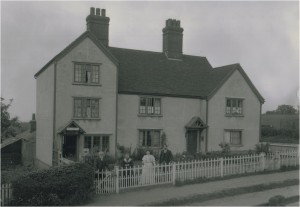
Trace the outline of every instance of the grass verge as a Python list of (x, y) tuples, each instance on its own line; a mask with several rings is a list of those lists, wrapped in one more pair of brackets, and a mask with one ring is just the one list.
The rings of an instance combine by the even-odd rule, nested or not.
[(165, 201), (146, 204), (148, 206), (180, 206), (187, 205), (190, 203), (199, 202), (203, 202), (209, 200), (221, 198), (229, 196), (239, 195), (247, 193), (257, 192), (271, 189), (278, 188), (295, 185), (299, 185), (299, 179), (290, 179), (280, 182), (274, 182), (267, 184), (260, 184), (251, 186), (235, 188), (228, 189), (211, 193), (194, 195), (181, 198), (174, 198), (166, 200)]
[[(284, 206), (288, 204), (298, 202), (299, 200), (299, 195), (295, 195), (297, 196), (286, 197), (284, 200), (283, 204)], [(269, 206), (269, 202), (264, 203), (257, 206)]]
[(212, 178), (202, 177), (191, 180), (186, 180), (184, 181), (176, 180), (174, 185), (178, 187), (191, 184), (196, 184), (210, 182), (214, 181), (225, 180), (242, 177), (249, 176), (265, 174), (270, 174), (274, 173), (290, 171), (295, 170), (299, 170), (299, 166), (293, 166), (285, 167), (281, 166), (283, 167), (279, 170), (270, 171), (266, 171), (255, 172), (240, 174), (230, 175), (222, 177), (214, 177)]

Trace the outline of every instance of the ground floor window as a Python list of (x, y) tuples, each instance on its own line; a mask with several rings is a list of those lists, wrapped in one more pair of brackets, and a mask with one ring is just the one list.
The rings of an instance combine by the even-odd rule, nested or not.
[(230, 144), (231, 145), (241, 145), (242, 143), (242, 131), (240, 130), (225, 130), (224, 135), (224, 141)]
[(109, 150), (109, 135), (88, 135), (84, 136), (84, 148), (88, 148), (91, 153), (91, 151), (95, 152), (100, 151), (104, 151), (108, 152)]
[(154, 130), (144, 129), (146, 130), (142, 129), (144, 130), (139, 130), (139, 146), (142, 147), (161, 147), (161, 143), (160, 130), (158, 130), (152, 129)]

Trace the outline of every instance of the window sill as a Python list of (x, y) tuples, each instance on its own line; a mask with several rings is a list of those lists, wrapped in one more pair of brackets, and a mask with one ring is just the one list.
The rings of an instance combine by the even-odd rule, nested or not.
[(244, 117), (243, 113), (242, 115), (237, 115), (229, 114), (225, 114), (225, 117)]
[(236, 145), (230, 144), (230, 147), (243, 147), (243, 145), (242, 144), (238, 145)]
[(101, 120), (101, 118), (82, 118), (76, 117), (74, 118), (73, 116), (72, 120)]
[(91, 83), (85, 83), (73, 82), (72, 85), (76, 85), (87, 86), (103, 86), (101, 84)]
[(138, 114), (138, 117), (161, 117), (164, 115), (154, 115), (142, 114)]

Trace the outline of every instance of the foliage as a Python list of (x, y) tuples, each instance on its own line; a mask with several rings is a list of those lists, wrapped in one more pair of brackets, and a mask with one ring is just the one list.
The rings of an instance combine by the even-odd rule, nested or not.
[[(96, 167), (97, 159), (99, 158), (98, 154), (91, 154), (84, 156), (83, 161), (85, 163), (92, 167), (94, 168), (92, 169), (96, 169)], [(104, 160), (108, 165), (110, 170), (112, 170), (117, 160), (112, 156), (107, 154), (104, 156)]]
[(7, 168), (1, 168), (1, 183), (3, 184), (7, 183), (11, 183), (11, 182), (19, 177), (29, 173), (35, 170), (37, 170), (36, 169), (30, 166), (28, 167), (20, 165), (12, 165), (11, 167)]
[(267, 111), (266, 114), (297, 114), (297, 108), (296, 110), (293, 106), (289, 105), (279, 105), (276, 110), (271, 111)]
[(259, 143), (255, 145), (255, 149), (257, 153), (262, 153), (260, 152), (269, 153), (270, 149), (270, 147), (269, 143)]
[(165, 132), (162, 132), (161, 139), (161, 146), (164, 146), (164, 144), (167, 144), (167, 137)]
[(230, 148), (230, 144), (226, 142), (221, 142), (219, 145), (221, 148), (223, 154), (229, 154), (231, 150)]
[(277, 129), (270, 127), (262, 127), (261, 130), (261, 134), (263, 137), (274, 136), (284, 136), (293, 138), (298, 139), (299, 137), (299, 130), (297, 129)]
[(9, 113), (8, 110), (12, 105), (13, 99), (11, 99), (10, 98), (9, 103), (4, 103), (5, 99), (1, 97), (1, 139), (6, 138), (13, 136), (13, 137), (16, 136), (17, 132), (21, 127), (18, 117), (15, 117), (11, 118)]
[(277, 195), (272, 197), (269, 199), (269, 206), (283, 206), (285, 199), (285, 197), (281, 195)]
[(93, 186), (94, 176), (94, 172), (93, 168), (86, 164), (82, 163), (76, 163), (71, 165), (60, 167), (56, 167), (50, 168), (46, 170), (40, 170), (32, 172), (26, 175), (21, 176), (12, 182), (13, 196), (13, 204), (16, 205), (30, 206), (41, 205), (47, 206), (52, 205), (77, 205), (82, 204), (88, 200), (93, 192), (94, 188)]

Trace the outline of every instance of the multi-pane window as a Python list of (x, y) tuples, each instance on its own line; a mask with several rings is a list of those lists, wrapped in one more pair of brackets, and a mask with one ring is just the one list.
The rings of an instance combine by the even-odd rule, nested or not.
[(139, 146), (144, 147), (160, 147), (161, 145), (160, 134), (160, 130), (139, 130)]
[(89, 135), (84, 137), (84, 148), (88, 148), (91, 153), (91, 150), (95, 152), (100, 151), (109, 151), (109, 136), (107, 135)]
[(99, 118), (99, 99), (87, 98), (74, 98), (74, 117), (77, 118)]
[(224, 137), (224, 141), (232, 145), (241, 145), (242, 143), (242, 131), (236, 130), (229, 131), (231, 130), (229, 130), (225, 130)]
[(226, 101), (226, 114), (229, 115), (242, 115), (243, 113), (243, 99), (236, 99), (228, 98)]
[(146, 97), (141, 97), (140, 100), (139, 112), (140, 114), (155, 115), (160, 115), (161, 113), (161, 100), (160, 98)]
[(85, 63), (75, 63), (74, 66), (74, 82), (78, 83), (93, 84), (99, 84), (100, 70), (100, 65), (91, 64)]

